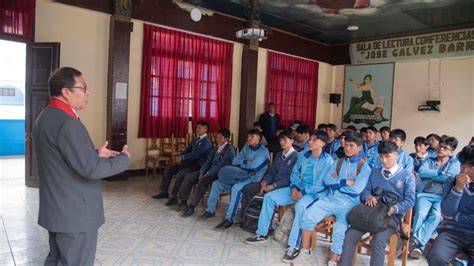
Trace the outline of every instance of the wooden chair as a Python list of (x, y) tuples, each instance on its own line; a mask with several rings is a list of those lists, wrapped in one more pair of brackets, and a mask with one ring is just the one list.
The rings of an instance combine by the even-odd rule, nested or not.
[(274, 157), (274, 155), (271, 151), (269, 154), (269, 159), (268, 168), (266, 169), (270, 169), (270, 168), (272, 165)]
[(329, 216), (324, 219), (324, 220), (317, 224), (312, 234), (311, 241), (311, 249), (315, 248), (317, 244), (317, 233), (325, 234), (325, 238), (330, 240), (331, 241), (333, 229), (334, 224), (336, 220), (334, 216)]
[[(396, 257), (401, 256), (402, 266), (406, 266), (409, 252), (409, 240), (403, 240), (403, 244), (399, 250), (397, 246), (398, 242), (398, 232), (392, 235), (389, 240), (388, 251), (385, 252), (388, 257), (387, 266), (394, 266)], [(366, 248), (366, 254), (370, 256), (371, 245), (370, 247), (370, 242), (373, 237), (370, 233), (369, 236), (362, 237), (359, 241), (353, 260), (353, 265), (357, 264), (358, 254), (362, 254), (362, 248)], [(404, 218), (402, 223), (402, 227), (406, 235), (410, 236), (411, 232), (412, 218), (413, 214), (411, 208), (406, 214)]]
[(162, 146), (160, 143), (160, 139), (154, 138), (147, 138), (146, 141), (146, 145), (145, 168), (145, 175), (147, 176), (148, 175), (148, 171), (150, 167), (150, 163), (152, 164), (151, 168), (153, 172), (153, 176), (157, 175), (156, 174), (156, 171), (160, 169), (164, 169), (165, 167), (171, 163), (171, 158), (166, 156), (163, 156), (162, 151)]

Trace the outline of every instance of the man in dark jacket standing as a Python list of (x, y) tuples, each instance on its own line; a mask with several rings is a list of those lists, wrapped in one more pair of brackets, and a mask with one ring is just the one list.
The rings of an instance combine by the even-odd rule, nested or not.
[(76, 111), (85, 108), (90, 92), (80, 71), (72, 68), (64, 67), (54, 72), (49, 79), (49, 86), (51, 101), (38, 117), (33, 129), (33, 143), (36, 155), (38, 168), (40, 201), (38, 224), (48, 230), (50, 250), (44, 265), (94, 265), (98, 228), (105, 222), (101, 184), (101, 179), (125, 171), (128, 167), (130, 155), (126, 144), (120, 153), (106, 148), (107, 141), (96, 151), (87, 130), (80, 120)]
[(269, 103), (268, 104), (268, 111), (260, 115), (259, 122), (261, 126), (263, 131), (263, 135), (268, 142), (278, 138), (276, 135), (276, 130), (279, 125), (281, 120), (279, 115), (275, 113), (275, 104), (271, 102)]

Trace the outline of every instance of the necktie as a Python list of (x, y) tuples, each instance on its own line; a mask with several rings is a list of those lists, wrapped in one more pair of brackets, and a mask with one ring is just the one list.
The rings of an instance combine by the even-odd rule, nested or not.
[(391, 172), (388, 170), (383, 170), (383, 173), (386, 179), (387, 178), (390, 176)]

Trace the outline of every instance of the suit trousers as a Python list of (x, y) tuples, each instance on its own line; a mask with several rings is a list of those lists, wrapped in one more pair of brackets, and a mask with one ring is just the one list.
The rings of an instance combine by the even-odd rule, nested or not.
[(193, 186), (197, 184), (197, 188), (195, 193), (190, 202), (189, 202), (192, 206), (196, 207), (205, 194), (212, 182), (217, 179), (217, 175), (211, 176), (206, 176), (201, 180), (198, 179), (199, 175), (199, 171), (195, 171), (186, 175), (183, 181), (180, 189), (178, 193), (178, 198), (184, 201), (187, 201), (190, 194)]
[[(173, 175), (177, 175), (177, 179), (175, 183), (175, 188), (178, 184), (178, 188), (176, 189), (176, 193), (178, 189), (179, 191), (179, 187), (185, 175), (188, 173), (199, 170), (199, 166), (198, 162), (193, 160), (193, 161), (188, 160), (186, 161), (182, 161), (180, 164), (172, 165), (166, 168), (164, 173), (162, 177), (161, 186), (161, 191), (167, 193), (168, 193), (169, 188)], [(180, 179), (179, 181), (178, 183), (178, 179)], [(176, 196), (175, 193), (174, 196)], [(173, 192), (174, 194), (174, 189)]]
[(97, 242), (98, 230), (94, 230), (88, 232), (66, 233), (49, 232), (49, 239), (50, 251), (45, 262), (45, 266), (68, 265), (79, 265), (90, 266), (94, 265)]

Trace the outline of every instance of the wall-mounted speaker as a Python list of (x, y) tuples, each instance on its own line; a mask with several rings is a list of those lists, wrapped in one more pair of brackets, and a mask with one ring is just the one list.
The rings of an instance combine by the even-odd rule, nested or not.
[(329, 98), (329, 102), (337, 105), (341, 103), (341, 94), (337, 93), (331, 93)]

